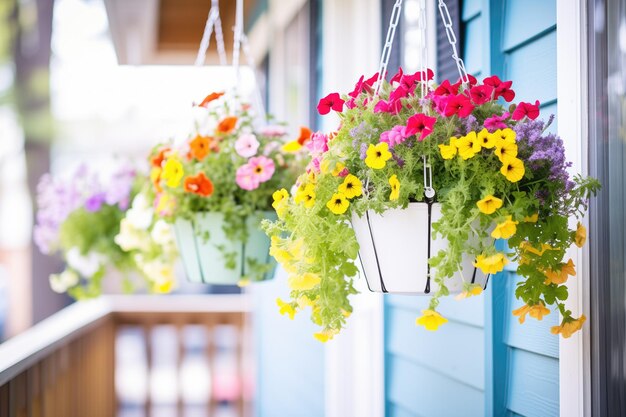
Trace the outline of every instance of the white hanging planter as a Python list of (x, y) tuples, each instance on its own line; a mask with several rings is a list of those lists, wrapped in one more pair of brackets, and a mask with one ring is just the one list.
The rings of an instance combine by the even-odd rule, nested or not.
[[(428, 259), (447, 247), (447, 240), (441, 238), (433, 239), (432, 224), (441, 218), (441, 203), (412, 203), (405, 209), (394, 209), (378, 214), (370, 210), (362, 217), (353, 216), (352, 223), (360, 248), (359, 255), (365, 277), (370, 291), (377, 292), (426, 295), (435, 293), (438, 289), (435, 281), (436, 269), (428, 266)], [(464, 254), (461, 267), (465, 281), (475, 283), (485, 287), (489, 276), (473, 266), (474, 258)], [(460, 293), (463, 287), (463, 277), (458, 273), (446, 280), (446, 285), (451, 293)]]

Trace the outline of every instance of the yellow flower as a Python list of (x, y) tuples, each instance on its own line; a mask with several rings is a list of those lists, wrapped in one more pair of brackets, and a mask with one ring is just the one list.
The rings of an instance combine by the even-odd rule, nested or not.
[(416, 319), (416, 325), (420, 325), (424, 326), (426, 330), (433, 331), (437, 330), (441, 325), (445, 324), (448, 320), (442, 316), (436, 311), (431, 309), (422, 310), (422, 316)]
[(480, 285), (476, 284), (471, 284), (468, 288), (464, 289), (461, 293), (456, 296), (455, 299), (458, 300), (469, 298), (469, 297), (474, 296), (480, 295), (483, 291), (483, 289)]
[(302, 147), (302, 145), (296, 140), (286, 143), (282, 146), (282, 150), (285, 152), (289, 152), (291, 153), (299, 151)]
[(400, 183), (398, 179), (397, 180), (397, 175), (393, 174), (389, 179), (389, 183), (391, 187), (391, 191), (389, 199), (392, 200), (396, 200), (399, 198), (400, 188)]
[(489, 132), (486, 128), (483, 128), (478, 134), (478, 140), (482, 147), (485, 148), (490, 149), (494, 147), (496, 143), (496, 137), (495, 137), (491, 134)]
[(156, 211), (159, 213), (166, 213), (171, 214), (176, 206), (176, 202), (175, 198), (166, 193), (163, 193), (159, 195), (158, 201), (156, 207)]
[(554, 284), (559, 285), (564, 283), (568, 280), (568, 275), (572, 276), (576, 276), (575, 266), (571, 258), (567, 263), (562, 265), (560, 271), (546, 270), (544, 273), (547, 278), (544, 283), (546, 285)]
[(349, 173), (345, 178), (342, 184), (338, 188), (339, 193), (343, 194), (349, 199), (363, 195), (362, 194), (362, 184), (360, 180), (355, 176)]
[(500, 199), (492, 195), (488, 195), (481, 200), (476, 203), (481, 213), (488, 214), (493, 214), (498, 208), (502, 207), (503, 201)]
[(546, 308), (542, 301), (536, 304), (531, 306), (526, 304), (512, 312), (514, 316), (519, 316), (518, 320), (520, 324), (524, 324), (527, 314), (536, 319), (540, 321), (542, 320), (544, 316), (550, 314), (550, 309)]
[(465, 136), (460, 138), (457, 143), (458, 152), (462, 159), (466, 160), (472, 157), (481, 150), (481, 144), (477, 137), (476, 132), (472, 131)]
[(301, 309), (305, 309), (307, 307), (314, 307), (315, 304), (316, 303), (306, 296), (303, 295), (297, 299), (297, 303), (299, 308)]
[(289, 194), (287, 190), (283, 188), (274, 192), (272, 195), (273, 199), (272, 207), (274, 208), (278, 216), (282, 218), (286, 209), (287, 202), (289, 197)]
[(183, 167), (181, 163), (177, 158), (171, 157), (166, 162), (163, 168), (162, 178), (166, 181), (166, 186), (173, 188), (177, 187), (180, 183), (184, 173)]
[(510, 261), (506, 258), (503, 253), (498, 253), (488, 256), (482, 255), (478, 255), (474, 266), (480, 269), (485, 274), (494, 274), (499, 272), (503, 270), (505, 265)]
[(365, 162), (367, 166), (373, 169), (381, 169), (385, 167), (386, 163), (392, 156), (388, 149), (388, 144), (385, 142), (381, 142), (375, 145), (370, 144), (366, 152)]
[(240, 279), (237, 283), (237, 286), (241, 288), (243, 288), (249, 286), (250, 282), (251, 282), (249, 278), (242, 278), (244, 279)]
[(279, 308), (279, 314), (283, 315), (287, 314), (291, 320), (293, 320), (296, 313), (296, 311), (294, 307), (289, 303), (284, 302), (284, 301), (277, 297), (276, 302)]
[(338, 162), (337, 162), (334, 169), (332, 170), (331, 174), (334, 176), (339, 176), (342, 171), (346, 168), (344, 163)]
[(498, 224), (492, 232), (491, 236), (496, 239), (508, 239), (516, 233), (516, 225), (520, 222), (512, 221), (512, 216), (507, 216), (506, 220), (502, 223)]
[(575, 235), (575, 245), (580, 248), (582, 248), (586, 242), (587, 234), (585, 226), (580, 223), (579, 221)]
[(327, 207), (335, 214), (342, 214), (346, 212), (350, 204), (347, 198), (344, 194), (340, 193), (335, 193), (332, 197), (327, 203)]
[(320, 276), (316, 274), (312, 273), (306, 273), (301, 275), (293, 275), (288, 278), (288, 284), (291, 289), (297, 291), (305, 291), (310, 290), (320, 284), (321, 280)]
[(502, 140), (496, 142), (495, 147), (496, 148), (494, 152), (498, 157), (501, 162), (504, 163), (509, 159), (517, 157), (518, 152), (518, 148), (516, 143)]
[(505, 160), (501, 169), (501, 173), (511, 182), (516, 182), (520, 180), (524, 177), (525, 171), (524, 164), (520, 159), (512, 157)]
[(457, 150), (456, 146), (452, 145), (440, 144), (438, 146), (443, 159), (444, 159), (448, 160), (453, 158), (457, 154)]
[(315, 202), (316, 195), (315, 190), (315, 186), (312, 184), (302, 184), (298, 189), (294, 198), (296, 203), (301, 203), (303, 202), (306, 208), (310, 208), (314, 206)]
[(583, 325), (586, 320), (586, 315), (581, 315), (580, 319), (565, 319), (560, 326), (554, 326), (550, 329), (552, 334), (561, 334), (564, 338), (568, 338), (577, 331), (581, 329)]
[(494, 132), (491, 134), (497, 146), (498, 143), (502, 141), (515, 144), (516, 138), (516, 132), (509, 128), (504, 128), (506, 129), (499, 129)]
[(532, 223), (536, 223), (538, 220), (538, 213), (534, 213), (533, 215), (529, 216), (525, 216), (523, 220), (525, 222)]
[(319, 341), (323, 343), (325, 343), (333, 338), (338, 332), (337, 330), (330, 329), (326, 329), (321, 332), (315, 333), (313, 336)]
[(274, 257), (287, 271), (293, 273), (295, 269), (292, 264), (292, 261), (301, 259), (303, 255), (303, 240), (300, 239), (293, 241), (284, 240), (276, 236), (272, 236), (269, 252), (270, 256)]

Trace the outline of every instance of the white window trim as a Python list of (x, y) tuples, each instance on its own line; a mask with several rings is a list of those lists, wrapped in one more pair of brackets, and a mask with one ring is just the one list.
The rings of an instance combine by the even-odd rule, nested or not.
[[(558, 132), (564, 142), (568, 159), (573, 162), (572, 172), (586, 174), (588, 170), (587, 158), (588, 104), (587, 90), (588, 84), (587, 65), (586, 0), (557, 0), (557, 82), (558, 104)], [(591, 416), (590, 385), (590, 326), (588, 321), (582, 330), (568, 339), (559, 338), (559, 347), (560, 415), (564, 417)], [(590, 309), (589, 260), (588, 246), (582, 249), (570, 250), (568, 254), (573, 258), (577, 267), (578, 277), (568, 281), (569, 298), (566, 305), (576, 317), (584, 313), (588, 318)]]

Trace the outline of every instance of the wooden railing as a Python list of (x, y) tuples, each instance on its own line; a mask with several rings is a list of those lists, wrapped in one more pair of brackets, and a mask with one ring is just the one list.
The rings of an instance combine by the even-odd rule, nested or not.
[[(185, 331), (190, 328), (201, 329), (202, 341), (194, 341), (193, 352), (197, 357), (199, 349), (205, 361), (210, 387), (204, 398), (197, 399), (210, 415), (219, 407), (226, 405), (232, 408), (232, 415), (246, 417), (251, 414), (251, 394), (252, 372), (249, 337), (249, 330), (246, 325), (249, 308), (247, 297), (240, 295), (213, 295), (209, 296), (167, 296), (163, 297), (133, 296), (106, 297), (93, 301), (77, 303), (48, 318), (22, 334), (0, 345), (0, 417), (113, 417), (126, 406), (142, 407), (144, 416), (150, 416), (160, 399), (152, 395), (154, 386), (151, 376), (156, 370), (155, 360), (160, 362), (153, 342), (155, 331), (165, 326), (170, 330), (165, 340), (178, 347), (176, 373), (172, 382), (176, 388), (176, 398), (170, 403), (180, 416), (186, 406), (181, 377), (181, 366), (189, 349), (185, 340)], [(124, 371), (138, 359), (132, 358), (123, 359), (130, 352), (115, 350), (121, 336), (130, 330), (135, 331), (135, 339), (141, 340), (145, 370), (143, 374), (144, 393), (129, 400), (120, 389), (127, 385), (116, 373), (116, 369)], [(227, 372), (219, 372), (223, 358), (230, 358)], [(198, 385), (193, 379), (188, 384)], [(136, 380), (129, 383), (136, 385)]]

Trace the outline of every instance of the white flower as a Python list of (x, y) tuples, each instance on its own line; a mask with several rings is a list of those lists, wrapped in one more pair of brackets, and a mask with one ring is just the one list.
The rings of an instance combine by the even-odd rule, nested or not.
[(129, 251), (137, 249), (142, 250), (148, 250), (150, 247), (150, 237), (147, 231), (137, 228), (125, 217), (120, 223), (120, 230), (119, 234), (115, 236), (114, 241), (123, 251)]
[(54, 274), (50, 275), (49, 280), (50, 285), (52, 290), (58, 293), (62, 293), (66, 292), (69, 288), (73, 287), (79, 283), (79, 277), (77, 273), (71, 270), (66, 270), (58, 274)]
[(254, 156), (257, 152), (260, 144), (255, 135), (250, 133), (247, 133), (240, 136), (235, 143), (235, 149), (238, 154), (244, 158), (248, 158)]
[(127, 210), (126, 217), (128, 221), (135, 229), (146, 230), (151, 226), (154, 211), (151, 205), (143, 194), (138, 194), (133, 201), (131, 209)]
[(171, 227), (168, 223), (163, 220), (159, 219), (155, 223), (152, 229), (151, 234), (152, 239), (155, 243), (159, 245), (164, 246), (170, 245), (174, 243), (174, 238)]
[(68, 265), (82, 276), (86, 278), (90, 278), (99, 270), (106, 259), (102, 254), (95, 252), (90, 252), (86, 255), (82, 255), (78, 247), (72, 247), (66, 254), (66, 260)]
[(153, 284), (153, 291), (160, 293), (169, 293), (175, 286), (175, 278), (174, 269), (172, 265), (158, 260), (154, 260), (149, 262), (144, 263), (140, 266), (146, 276)]

